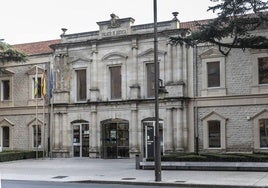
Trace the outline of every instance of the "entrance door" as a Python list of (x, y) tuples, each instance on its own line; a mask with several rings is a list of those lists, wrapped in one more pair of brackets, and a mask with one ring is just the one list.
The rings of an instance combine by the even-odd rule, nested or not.
[(114, 121), (116, 120), (112, 120), (106, 122), (102, 124), (102, 138), (103, 144), (102, 157), (105, 158), (128, 158), (129, 156), (129, 127), (128, 123), (120, 122), (123, 120), (116, 122)]
[[(143, 122), (144, 130), (144, 153), (146, 158), (153, 158), (154, 156), (154, 145), (155, 127), (155, 121), (145, 121)], [(164, 150), (163, 147), (163, 121), (159, 122), (159, 131), (160, 143), (161, 155), (162, 155)]]
[(87, 124), (74, 124), (73, 127), (73, 156), (76, 157), (88, 157), (89, 155), (89, 125)]

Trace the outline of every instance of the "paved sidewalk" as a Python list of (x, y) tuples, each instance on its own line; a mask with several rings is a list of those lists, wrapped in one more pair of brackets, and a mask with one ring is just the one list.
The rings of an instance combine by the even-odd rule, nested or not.
[[(154, 184), (154, 170), (135, 170), (135, 159), (112, 159), (107, 160), (103, 159), (73, 158), (66, 158), (62, 159), (56, 158), (58, 159), (44, 159), (34, 160), (36, 159), (7, 162), (0, 163), (0, 176), (2, 179), (15, 180), (26, 180), (49, 181), (56, 181), (65, 182), (74, 181), (97, 182), (106, 182), (142, 184), (147, 184), (151, 185)], [(224, 171), (203, 171), (171, 170), (162, 170), (162, 180), (160, 184), (183, 186), (195, 185), (195, 187), (216, 187), (213, 185), (217, 185), (220, 187), (268, 187), (268, 172)]]

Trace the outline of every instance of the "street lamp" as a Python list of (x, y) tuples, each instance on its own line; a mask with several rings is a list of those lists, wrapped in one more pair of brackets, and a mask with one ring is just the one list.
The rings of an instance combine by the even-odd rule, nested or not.
[(154, 147), (155, 145), (154, 151), (155, 171), (155, 181), (161, 181), (161, 154), (160, 145), (159, 126), (159, 103), (158, 99), (159, 85), (159, 72), (158, 53), (158, 48), (157, 29), (157, 0), (154, 0), (153, 2), (154, 22), (154, 54), (155, 82), (154, 81), (155, 85), (155, 132), (154, 143), (155, 141)]

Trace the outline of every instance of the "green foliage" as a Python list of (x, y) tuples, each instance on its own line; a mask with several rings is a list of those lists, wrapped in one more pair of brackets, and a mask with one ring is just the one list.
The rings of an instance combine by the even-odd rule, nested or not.
[[(36, 156), (36, 151), (5, 151), (0, 153), (0, 162), (12, 161), (17, 160), (29, 159), (37, 157)], [(42, 151), (38, 151), (38, 156), (39, 158), (43, 156), (43, 152)]]
[(20, 62), (24, 62), (28, 59), (27, 58), (26, 54), (23, 53), (15, 49), (11, 46), (6, 43), (0, 41), (0, 62), (7, 62), (11, 61)]
[[(222, 153), (204, 153), (200, 154), (190, 153), (179, 153), (175, 154), (168, 154), (161, 157), (161, 161), (165, 161), (182, 162), (190, 162), (188, 161), (195, 162), (268, 162), (268, 153), (255, 153), (251, 154), (243, 153), (234, 153), (230, 154)], [(148, 159), (148, 161), (153, 161), (153, 159)]]
[[(190, 35), (186, 37), (178, 36), (180, 37), (172, 37), (171, 40), (175, 43), (180, 44), (185, 43), (192, 46), (196, 45), (200, 43), (204, 43), (208, 42), (219, 46), (219, 50), (225, 55), (229, 55), (228, 54), (232, 48), (239, 48), (243, 49), (247, 48), (258, 49), (268, 49), (268, 38), (264, 36), (258, 34), (254, 34), (254, 31), (257, 29), (267, 28), (268, 14), (267, 12), (268, 8), (268, 3), (260, 0), (211, 0), (212, 2), (219, 3), (214, 6), (208, 8), (208, 11), (218, 12), (218, 17), (214, 19), (210, 20), (205, 24), (201, 24), (197, 22), (198, 30), (194, 32)], [(227, 38), (230, 40), (225, 40)]]

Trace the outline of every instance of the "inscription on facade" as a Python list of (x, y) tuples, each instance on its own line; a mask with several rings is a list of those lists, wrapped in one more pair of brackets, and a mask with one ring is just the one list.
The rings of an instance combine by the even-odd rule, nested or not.
[(122, 35), (126, 35), (127, 34), (127, 30), (114, 30), (110, 31), (102, 32), (102, 37), (108, 37)]

